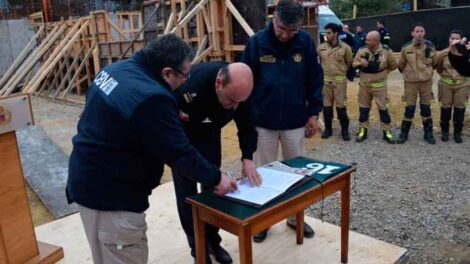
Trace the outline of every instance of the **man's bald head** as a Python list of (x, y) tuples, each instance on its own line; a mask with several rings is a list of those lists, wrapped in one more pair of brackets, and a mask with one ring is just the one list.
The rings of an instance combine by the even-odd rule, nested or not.
[(369, 49), (373, 50), (377, 49), (380, 45), (380, 33), (377, 31), (372, 31), (368, 33), (366, 37), (366, 43)]
[(251, 70), (249, 66), (243, 63), (238, 62), (230, 64), (226, 67), (221, 68), (217, 76), (215, 85), (216, 91), (217, 96), (222, 106), (227, 109), (236, 108), (240, 102), (246, 101), (251, 94), (253, 87), (253, 75)]

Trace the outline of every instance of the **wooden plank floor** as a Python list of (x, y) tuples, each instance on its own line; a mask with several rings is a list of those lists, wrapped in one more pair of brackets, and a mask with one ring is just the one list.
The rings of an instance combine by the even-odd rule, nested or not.
[[(306, 216), (305, 220), (316, 230), (316, 236), (311, 239), (305, 239), (304, 244), (299, 246), (295, 242), (295, 233), (285, 225), (285, 221), (279, 223), (270, 229), (268, 239), (261, 244), (253, 243), (254, 263), (340, 263), (340, 231), (339, 227)], [(154, 192), (150, 199), (151, 206), (147, 212), (148, 234), (150, 252), (149, 263), (194, 263), (190, 255), (185, 236), (181, 228), (177, 214), (173, 184), (171, 182), (160, 186)], [(58, 263), (92, 263), (91, 256), (83, 230), (79, 215), (75, 214), (36, 228), (37, 240), (62, 246), (66, 257)], [(407, 250), (354, 232), (350, 232), (350, 244), (349, 263), (372, 264), (404, 263)], [(231, 254), (235, 263), (239, 263), (238, 258), (238, 246), (236, 237), (225, 232), (221, 232), (224, 246)]]

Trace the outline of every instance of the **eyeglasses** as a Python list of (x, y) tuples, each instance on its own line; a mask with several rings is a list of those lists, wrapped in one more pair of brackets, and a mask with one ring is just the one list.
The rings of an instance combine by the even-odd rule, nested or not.
[(184, 73), (181, 71), (177, 69), (173, 68), (172, 69), (182, 75), (183, 75), (184, 78), (187, 79), (190, 77), (190, 72), (186, 73)]

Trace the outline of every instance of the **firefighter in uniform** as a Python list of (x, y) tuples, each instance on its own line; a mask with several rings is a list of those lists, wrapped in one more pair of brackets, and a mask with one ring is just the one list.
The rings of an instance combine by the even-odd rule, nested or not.
[[(441, 126), (441, 140), (445, 142), (449, 140), (449, 124), (452, 114), (452, 106), (453, 109), (454, 139), (456, 143), (462, 143), (462, 131), (465, 113), (465, 108), (467, 103), (470, 90), (470, 83), (468, 78), (460, 75), (450, 63), (448, 54), (450, 49), (446, 48), (437, 55), (436, 71), (440, 74), (440, 79), (438, 83), (438, 95), (441, 106), (440, 124)], [(463, 34), (459, 29), (451, 31), (449, 42), (462, 39)]]
[(333, 23), (329, 23), (325, 27), (327, 41), (322, 43), (317, 49), (324, 73), (323, 100), (323, 114), (325, 125), (325, 129), (321, 137), (325, 139), (332, 135), (333, 105), (336, 105), (337, 118), (339, 119), (342, 131), (341, 134), (344, 141), (349, 141), (350, 137), (348, 129), (349, 125), (349, 120), (346, 107), (347, 93), (347, 82), (346, 75), (348, 70), (352, 64), (352, 51), (350, 47), (343, 42), (338, 40), (338, 34), (341, 29), (339, 25)]
[[(189, 141), (208, 161), (220, 168), (221, 164), (221, 128), (234, 119), (238, 129), (238, 135), (242, 156), (242, 178), (247, 176), (252, 185), (258, 185), (262, 182), (253, 162), (253, 154), (256, 150), (257, 140), (257, 133), (250, 117), (251, 106), (247, 100), (253, 88), (253, 78), (251, 70), (246, 64), (240, 63), (227, 64), (223, 62), (211, 62), (193, 65), (190, 76), (184, 84), (177, 90), (180, 109), (180, 118)], [(195, 241), (191, 206), (185, 202), (185, 198), (197, 194), (197, 182), (187, 177), (179, 177), (178, 171), (173, 171), (173, 176), (177, 201), (177, 205), (180, 221), (187, 237), (192, 256), (195, 257)], [(216, 260), (221, 263), (232, 263), (232, 259), (227, 251), (220, 246), (221, 238), (216, 227), (207, 224), (206, 233), (206, 240), (209, 251), (214, 254)], [(215, 186), (203, 185), (202, 190), (209, 190)], [(206, 257), (206, 262), (210, 263), (210, 258)]]
[(435, 144), (435, 140), (433, 134), (433, 125), (431, 113), (431, 102), (434, 98), (432, 91), (432, 78), (436, 60), (436, 52), (433, 43), (424, 39), (425, 33), (425, 29), (423, 23), (417, 23), (412, 26), (412, 32), (413, 40), (403, 46), (401, 52), (398, 67), (403, 74), (404, 78), (404, 98), (406, 105), (400, 133), (397, 143), (402, 144), (407, 141), (412, 122), (416, 108), (417, 98), (419, 94), (421, 115), (423, 123), (424, 135), (424, 140), (430, 144)]
[(390, 46), (391, 38), (389, 30), (385, 27), (385, 22), (383, 21), (377, 21), (376, 25), (377, 29), (380, 34), (380, 43), (383, 45), (387, 45), (389, 48)]
[(355, 56), (353, 63), (353, 67), (360, 69), (360, 87), (358, 96), (359, 106), (359, 130), (357, 134), (356, 142), (361, 142), (367, 139), (368, 129), (368, 122), (372, 99), (374, 98), (379, 112), (381, 124), (383, 131), (383, 138), (387, 143), (394, 144), (395, 142), (391, 129), (391, 118), (389, 114), (387, 106), (389, 101), (387, 89), (387, 77), (389, 73), (397, 68), (397, 63), (391, 50), (386, 46), (380, 44), (380, 34), (376, 31), (372, 31), (367, 34), (366, 41), (367, 46), (360, 49)]

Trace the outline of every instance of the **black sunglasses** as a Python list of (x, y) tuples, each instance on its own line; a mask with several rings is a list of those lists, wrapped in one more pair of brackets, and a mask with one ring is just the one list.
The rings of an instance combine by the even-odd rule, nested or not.
[(177, 69), (173, 68), (172, 67), (173, 70), (179, 73), (185, 77), (185, 79), (188, 79), (190, 76), (190, 72), (186, 73), (184, 73), (181, 71)]

